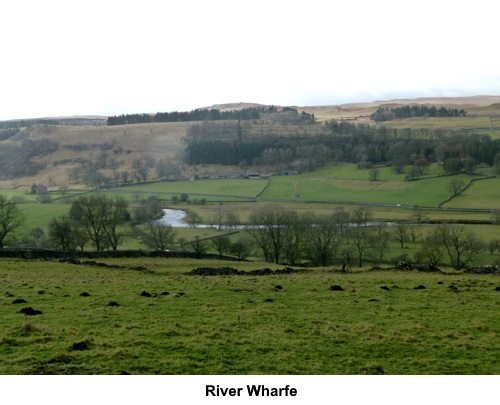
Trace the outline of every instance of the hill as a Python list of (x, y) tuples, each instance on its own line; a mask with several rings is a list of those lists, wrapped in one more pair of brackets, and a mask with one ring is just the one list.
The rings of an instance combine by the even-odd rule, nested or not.
[(324, 121), (330, 119), (334, 119), (367, 117), (381, 107), (393, 108), (408, 105), (421, 105), (451, 108), (456, 108), (458, 107), (466, 109), (471, 116), (477, 116), (500, 115), (500, 96), (473, 96), (469, 97), (445, 97), (405, 99), (399, 99), (380, 101), (350, 103), (338, 105), (326, 106), (310, 106), (300, 107), (299, 110), (315, 115), (316, 119), (320, 121)]
[[(233, 135), (239, 130), (249, 143), (253, 139), (268, 137), (270, 133), (279, 137), (308, 137), (322, 134), (325, 126), (320, 123), (331, 119), (346, 120), (376, 125), (368, 116), (381, 106), (394, 107), (412, 104), (420, 104), (450, 107), (457, 106), (467, 109), (467, 117), (436, 119), (423, 118), (384, 122), (384, 126), (396, 129), (414, 128), (455, 130), (466, 128), (484, 131), (500, 127), (500, 108), (500, 96), (476, 96), (472, 97), (404, 99), (344, 104), (340, 105), (296, 107), (300, 115), (302, 111), (315, 116), (318, 125), (303, 125), (292, 117), (294, 112), (267, 115), (265, 119), (242, 122), (241, 126), (234, 121), (225, 121), (211, 127), (211, 123), (183, 122), (135, 124), (110, 126), (104, 125), (107, 117), (97, 116), (81, 116), (42, 118), (32, 122), (22, 121), (10, 132), (8, 120), (0, 123), (0, 157), (3, 162), (0, 187), (10, 188), (22, 185), (29, 187), (34, 183), (45, 184), (53, 189), (63, 186), (85, 186), (81, 180), (71, 179), (69, 173), (77, 171), (90, 161), (105, 177), (118, 179), (125, 171), (130, 176), (137, 175), (138, 166), (144, 166), (148, 177), (157, 176), (154, 167), (156, 161), (177, 165), (184, 177), (245, 170), (238, 166), (194, 166), (183, 164), (183, 158), (186, 148), (185, 141), (195, 125), (202, 129), (200, 137), (211, 131), (225, 131)], [(270, 107), (261, 104), (240, 102), (214, 105), (210, 107), (226, 111), (251, 108)], [(490, 131), (494, 138), (500, 135)]]

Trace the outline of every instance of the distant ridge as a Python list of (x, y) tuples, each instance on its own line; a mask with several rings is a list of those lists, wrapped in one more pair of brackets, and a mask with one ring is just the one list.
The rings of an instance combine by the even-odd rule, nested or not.
[[(381, 100), (362, 102), (354, 102), (339, 104), (310, 105), (306, 106), (288, 105), (304, 112), (314, 113), (318, 119), (324, 115), (326, 119), (333, 113), (334, 116), (347, 110), (355, 112), (363, 112), (368, 115), (375, 111), (379, 106), (394, 107), (405, 105), (413, 105), (418, 104), (450, 107), (455, 106), (472, 107), (479, 108), (491, 106), (497, 110), (500, 106), (500, 95), (479, 95), (475, 96), (455, 97), (431, 97), (409, 98)], [(71, 124), (77, 122), (82, 123), (87, 122), (97, 122), (104, 123), (108, 117), (107, 115), (76, 115), (72, 116), (63, 116), (1, 120), (0, 122), (23, 121), (29, 121), (33, 120), (42, 121), (57, 120), (62, 124)], [(279, 109), (283, 107), (282, 105), (272, 104), (265, 104), (249, 102), (232, 102), (230, 103), (224, 103), (193, 109), (195, 110), (216, 109), (222, 112), (226, 111), (239, 110), (251, 108), (263, 108), (273, 106)], [(138, 110), (137, 114), (142, 114)]]
[[(289, 105), (303, 111), (314, 113), (324, 111), (365, 110), (367, 114), (373, 112), (380, 106), (394, 107), (404, 105), (411, 105), (418, 104), (450, 107), (451, 106), (478, 107), (487, 107), (496, 104), (500, 104), (500, 96), (492, 95), (478, 95), (476, 96), (452, 97), (431, 97), (409, 98), (380, 100), (365, 102), (354, 102), (341, 104), (321, 105), (312, 105), (300, 107)], [(199, 109), (217, 109), (221, 111), (238, 110), (248, 108), (268, 107), (272, 105), (281, 109), (282, 106), (274, 104), (265, 104), (246, 102), (234, 102), (230, 103), (215, 104), (211, 106)]]
[[(217, 104), (207, 107), (203, 107), (198, 109), (217, 109), (221, 111), (235, 110), (239, 110), (249, 108), (253, 108), (268, 107), (272, 105), (269, 105), (256, 103), (242, 102), (239, 102), (235, 103), (231, 103)], [(279, 107), (281, 106), (275, 105), (272, 106)]]

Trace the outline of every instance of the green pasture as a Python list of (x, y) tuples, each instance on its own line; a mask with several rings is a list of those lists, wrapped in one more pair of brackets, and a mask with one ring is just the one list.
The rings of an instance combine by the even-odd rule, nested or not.
[(20, 202), (36, 202), (36, 196), (25, 191), (19, 190), (1, 189), (0, 191), (0, 195), (1, 195), (9, 199), (13, 199)]
[[(452, 271), (442, 274), (363, 270), (344, 274), (331, 269), (321, 269), (287, 275), (203, 277), (183, 274), (199, 266), (231, 266), (245, 271), (270, 266), (266, 263), (244, 263), (183, 259), (102, 259), (98, 261), (123, 267), (119, 268), (95, 267), (58, 262), (0, 259), (0, 374), (211, 374), (316, 375), (339, 374), (500, 374), (500, 326), (498, 314), (500, 279), (496, 276), (469, 275)], [(29, 306), (43, 314), (28, 317), (18, 311)], [(330, 291), (331, 285), (340, 285), (344, 291)], [(73, 345), (84, 342), (84, 350), (75, 350)], [(26, 303), (12, 304), (15, 299), (24, 299)], [(143, 291), (151, 293), (151, 297), (140, 296)], [(146, 270), (133, 270), (140, 265)], [(449, 289), (453, 284), (459, 292)], [(108, 306), (115, 301), (119, 306)]]
[(464, 191), (458, 196), (454, 198), (449, 202), (444, 205), (444, 207), (455, 208), (472, 208), (493, 209), (497, 210), (500, 209), (500, 177), (483, 180), (474, 182)]
[[(262, 199), (271, 199), (301, 201), (373, 203), (383, 204), (436, 207), (451, 196), (448, 186), (451, 179), (450, 175), (446, 176), (415, 181), (379, 181), (357, 180), (342, 180), (323, 178), (309, 178), (300, 176), (293, 176), (273, 177), (269, 187), (262, 195)], [(460, 179), (466, 183), (475, 177), (461, 174)]]
[(61, 203), (48, 203), (44, 204), (38, 203), (30, 203), (26, 204), (20, 204), (19, 207), (25, 218), (24, 228), (28, 231), (37, 227), (40, 227), (47, 234), (49, 222), (55, 217), (59, 217), (64, 215), (68, 215), (71, 208), (71, 204)]
[[(306, 178), (327, 178), (343, 180), (369, 180), (371, 169), (359, 169), (356, 164), (340, 164), (342, 165), (330, 166), (318, 169), (312, 172), (303, 173), (299, 176)], [(388, 167), (375, 167), (378, 171), (378, 181), (403, 181), (411, 167), (406, 167), (403, 171), (403, 173), (396, 173), (392, 167), (386, 166)], [(424, 172), (423, 178), (430, 176), (439, 176), (443, 174), (443, 171), (441, 166), (435, 164), (426, 168)]]
[(267, 184), (267, 180), (247, 179), (212, 179), (210, 180), (205, 180), (151, 183), (142, 185), (139, 184), (120, 188), (120, 191), (130, 192), (153, 193), (161, 193), (176, 194), (185, 193), (189, 195), (204, 196), (220, 196), (242, 198), (254, 198), (264, 189)]

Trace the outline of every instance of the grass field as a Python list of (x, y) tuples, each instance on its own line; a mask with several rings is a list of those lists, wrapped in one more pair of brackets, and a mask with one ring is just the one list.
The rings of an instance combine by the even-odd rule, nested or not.
[[(184, 259), (118, 259), (101, 261), (125, 267), (120, 269), (88, 267), (56, 262), (35, 262), (2, 258), (0, 272), (0, 313), (2, 321), (0, 336), (0, 374), (224, 374), (498, 374), (500, 361), (498, 309), (500, 294), (495, 289), (500, 283), (498, 277), (457, 274), (430, 274), (384, 271), (365, 271), (343, 274), (326, 269), (288, 275), (207, 277), (189, 276), (182, 274), (200, 265), (214, 267), (229, 265), (244, 270), (268, 267), (263, 263), (202, 262)], [(18, 311), (29, 306), (43, 314), (35, 316), (25, 316)], [(87, 350), (73, 350), (73, 344), (85, 342)], [(331, 285), (340, 285), (345, 291), (330, 291)], [(141, 291), (159, 294), (152, 297), (141, 297)], [(143, 265), (148, 270), (138, 271), (129, 267)], [(458, 294), (447, 287), (453, 284), (459, 289)], [(27, 303), (13, 304), (14, 299), (24, 299)], [(112, 300), (120, 305), (115, 307), (107, 306)], [(423, 284), (426, 289), (414, 289)], [(79, 296), (86, 291), (90, 296)]]
[[(409, 182), (402, 181), (341, 180), (325, 178), (317, 178), (310, 176), (293, 176), (273, 177), (269, 187), (262, 195), (262, 199), (286, 199), (300, 201), (374, 203), (398, 205), (436, 207), (451, 196), (448, 186), (451, 178), (446, 176)], [(472, 176), (461, 175), (460, 179), (466, 183), (471, 180)]]
[(451, 208), (472, 208), (493, 209), (497, 210), (500, 209), (500, 177), (473, 182), (469, 188), (468, 188), (457, 197), (453, 199), (443, 206)]
[(212, 180), (184, 181), (151, 183), (142, 185), (134, 185), (121, 188), (119, 190), (129, 193), (139, 192), (142, 193), (163, 193), (176, 194), (185, 193), (189, 195), (196, 195), (197, 197), (212, 196), (231, 198), (246, 198), (244, 199), (255, 198), (265, 188), (268, 182), (267, 180), (230, 179), (214, 179)]
[[(490, 130), (490, 121), (489, 117), (467, 117), (440, 118), (436, 117), (418, 117), (386, 121), (381, 124), (389, 128), (402, 129), (408, 128), (415, 129), (441, 129), (445, 130), (466, 129), (483, 129)], [(500, 118), (492, 118), (492, 122), (493, 128), (497, 130), (500, 129)]]
[(59, 203), (49, 203), (45, 204), (37, 203), (28, 203), (26, 204), (20, 204), (19, 207), (25, 218), (25, 227), (27, 230), (39, 227), (47, 233), (50, 220), (55, 217), (59, 217), (64, 215), (68, 215), (71, 208), (71, 204)]

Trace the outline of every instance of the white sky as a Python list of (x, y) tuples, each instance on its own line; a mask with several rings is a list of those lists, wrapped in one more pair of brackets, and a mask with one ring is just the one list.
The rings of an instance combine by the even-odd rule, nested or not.
[(338, 104), (347, 102), (427, 96), (500, 95), (499, 2), (482, 0), (473, 1), (391, 1), (387, 0), (303, 1), (142, 0), (138, 1), (76, 0), (0, 0), (0, 120), (53, 116), (181, 111), (222, 103), (243, 102), (297, 106)]

